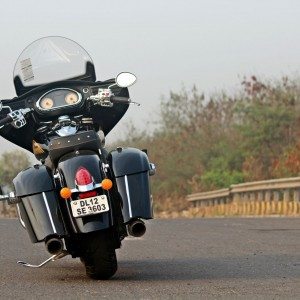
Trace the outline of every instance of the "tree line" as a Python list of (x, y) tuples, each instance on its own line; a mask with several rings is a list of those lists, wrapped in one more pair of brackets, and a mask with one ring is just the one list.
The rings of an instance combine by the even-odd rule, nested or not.
[(296, 80), (291, 80), (286, 77), (276, 81), (259, 80), (253, 76), (243, 80), (239, 90), (233, 95), (223, 92), (207, 97), (195, 87), (189, 90), (184, 88), (178, 92), (171, 91), (169, 97), (163, 99), (160, 104), (160, 117), (156, 128), (152, 133), (141, 131), (131, 127), (125, 139), (116, 143), (148, 149), (150, 158), (157, 165), (157, 173), (152, 179), (152, 186), (157, 211), (184, 209), (186, 205), (185, 196), (190, 193), (226, 188), (230, 185), (244, 182), (276, 178), (298, 176), (300, 171), (300, 87)]

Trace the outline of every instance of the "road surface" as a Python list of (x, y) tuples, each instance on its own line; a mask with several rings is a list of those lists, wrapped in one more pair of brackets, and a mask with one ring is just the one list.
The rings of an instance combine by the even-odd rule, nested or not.
[(33, 263), (38, 263), (48, 257), (43, 245), (31, 245), (27, 234), (19, 225), (18, 220), (0, 219), (0, 298), (11, 299), (73, 299), (166, 299), (175, 298), (179, 299), (236, 298), (274, 299), (291, 298), (300, 298), (300, 218), (222, 218), (220, 219), (197, 219), (155, 220), (150, 222), (145, 237), (136, 239), (130, 238), (125, 241), (122, 249), (118, 251), (119, 269), (114, 278), (108, 281), (93, 281), (86, 277), (82, 266), (78, 259), (65, 258), (39, 269), (29, 269), (17, 265), (16, 260), (23, 260)]

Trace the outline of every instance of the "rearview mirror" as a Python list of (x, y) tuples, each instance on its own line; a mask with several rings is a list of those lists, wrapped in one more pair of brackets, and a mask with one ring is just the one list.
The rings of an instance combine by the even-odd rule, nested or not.
[(118, 74), (116, 78), (116, 84), (120, 87), (125, 88), (131, 86), (136, 82), (137, 78), (134, 74), (127, 72), (123, 72), (119, 74)]

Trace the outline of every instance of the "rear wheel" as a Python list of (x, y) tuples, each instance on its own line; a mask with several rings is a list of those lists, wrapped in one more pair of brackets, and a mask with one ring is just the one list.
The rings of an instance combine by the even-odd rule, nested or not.
[(115, 250), (107, 233), (108, 232), (99, 232), (90, 234), (85, 243), (86, 243), (85, 248), (86, 248), (85, 253), (80, 259), (84, 264), (86, 269), (86, 273), (89, 278), (95, 279), (106, 280), (110, 278), (116, 273), (117, 269), (117, 259)]

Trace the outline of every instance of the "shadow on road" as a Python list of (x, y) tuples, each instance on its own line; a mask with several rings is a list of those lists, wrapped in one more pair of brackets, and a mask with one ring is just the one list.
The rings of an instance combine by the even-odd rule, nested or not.
[[(177, 281), (214, 279), (218, 280), (235, 279), (271, 279), (300, 278), (300, 257), (294, 256), (290, 261), (283, 255), (274, 256), (257, 254), (252, 256), (236, 257), (190, 259), (173, 259), (127, 260), (119, 260), (119, 270), (112, 280), (141, 281)], [(83, 266), (78, 262), (62, 262), (58, 265), (52, 265), (38, 271), (42, 273), (41, 276), (48, 279), (67, 281), (88, 280), (85, 276)]]
[[(300, 278), (300, 265), (299, 263), (300, 257), (294, 257), (292, 261), (287, 261), (284, 256), (256, 255), (252, 257), (230, 257), (202, 259), (186, 259), (176, 260), (172, 259), (132, 261), (121, 261), (119, 265), (119, 271), (117, 275), (117, 279), (138, 280), (184, 280), (207, 279), (229, 279), (274, 278), (284, 278), (287, 276), (290, 278)], [(270, 266), (266, 269), (266, 263)]]

